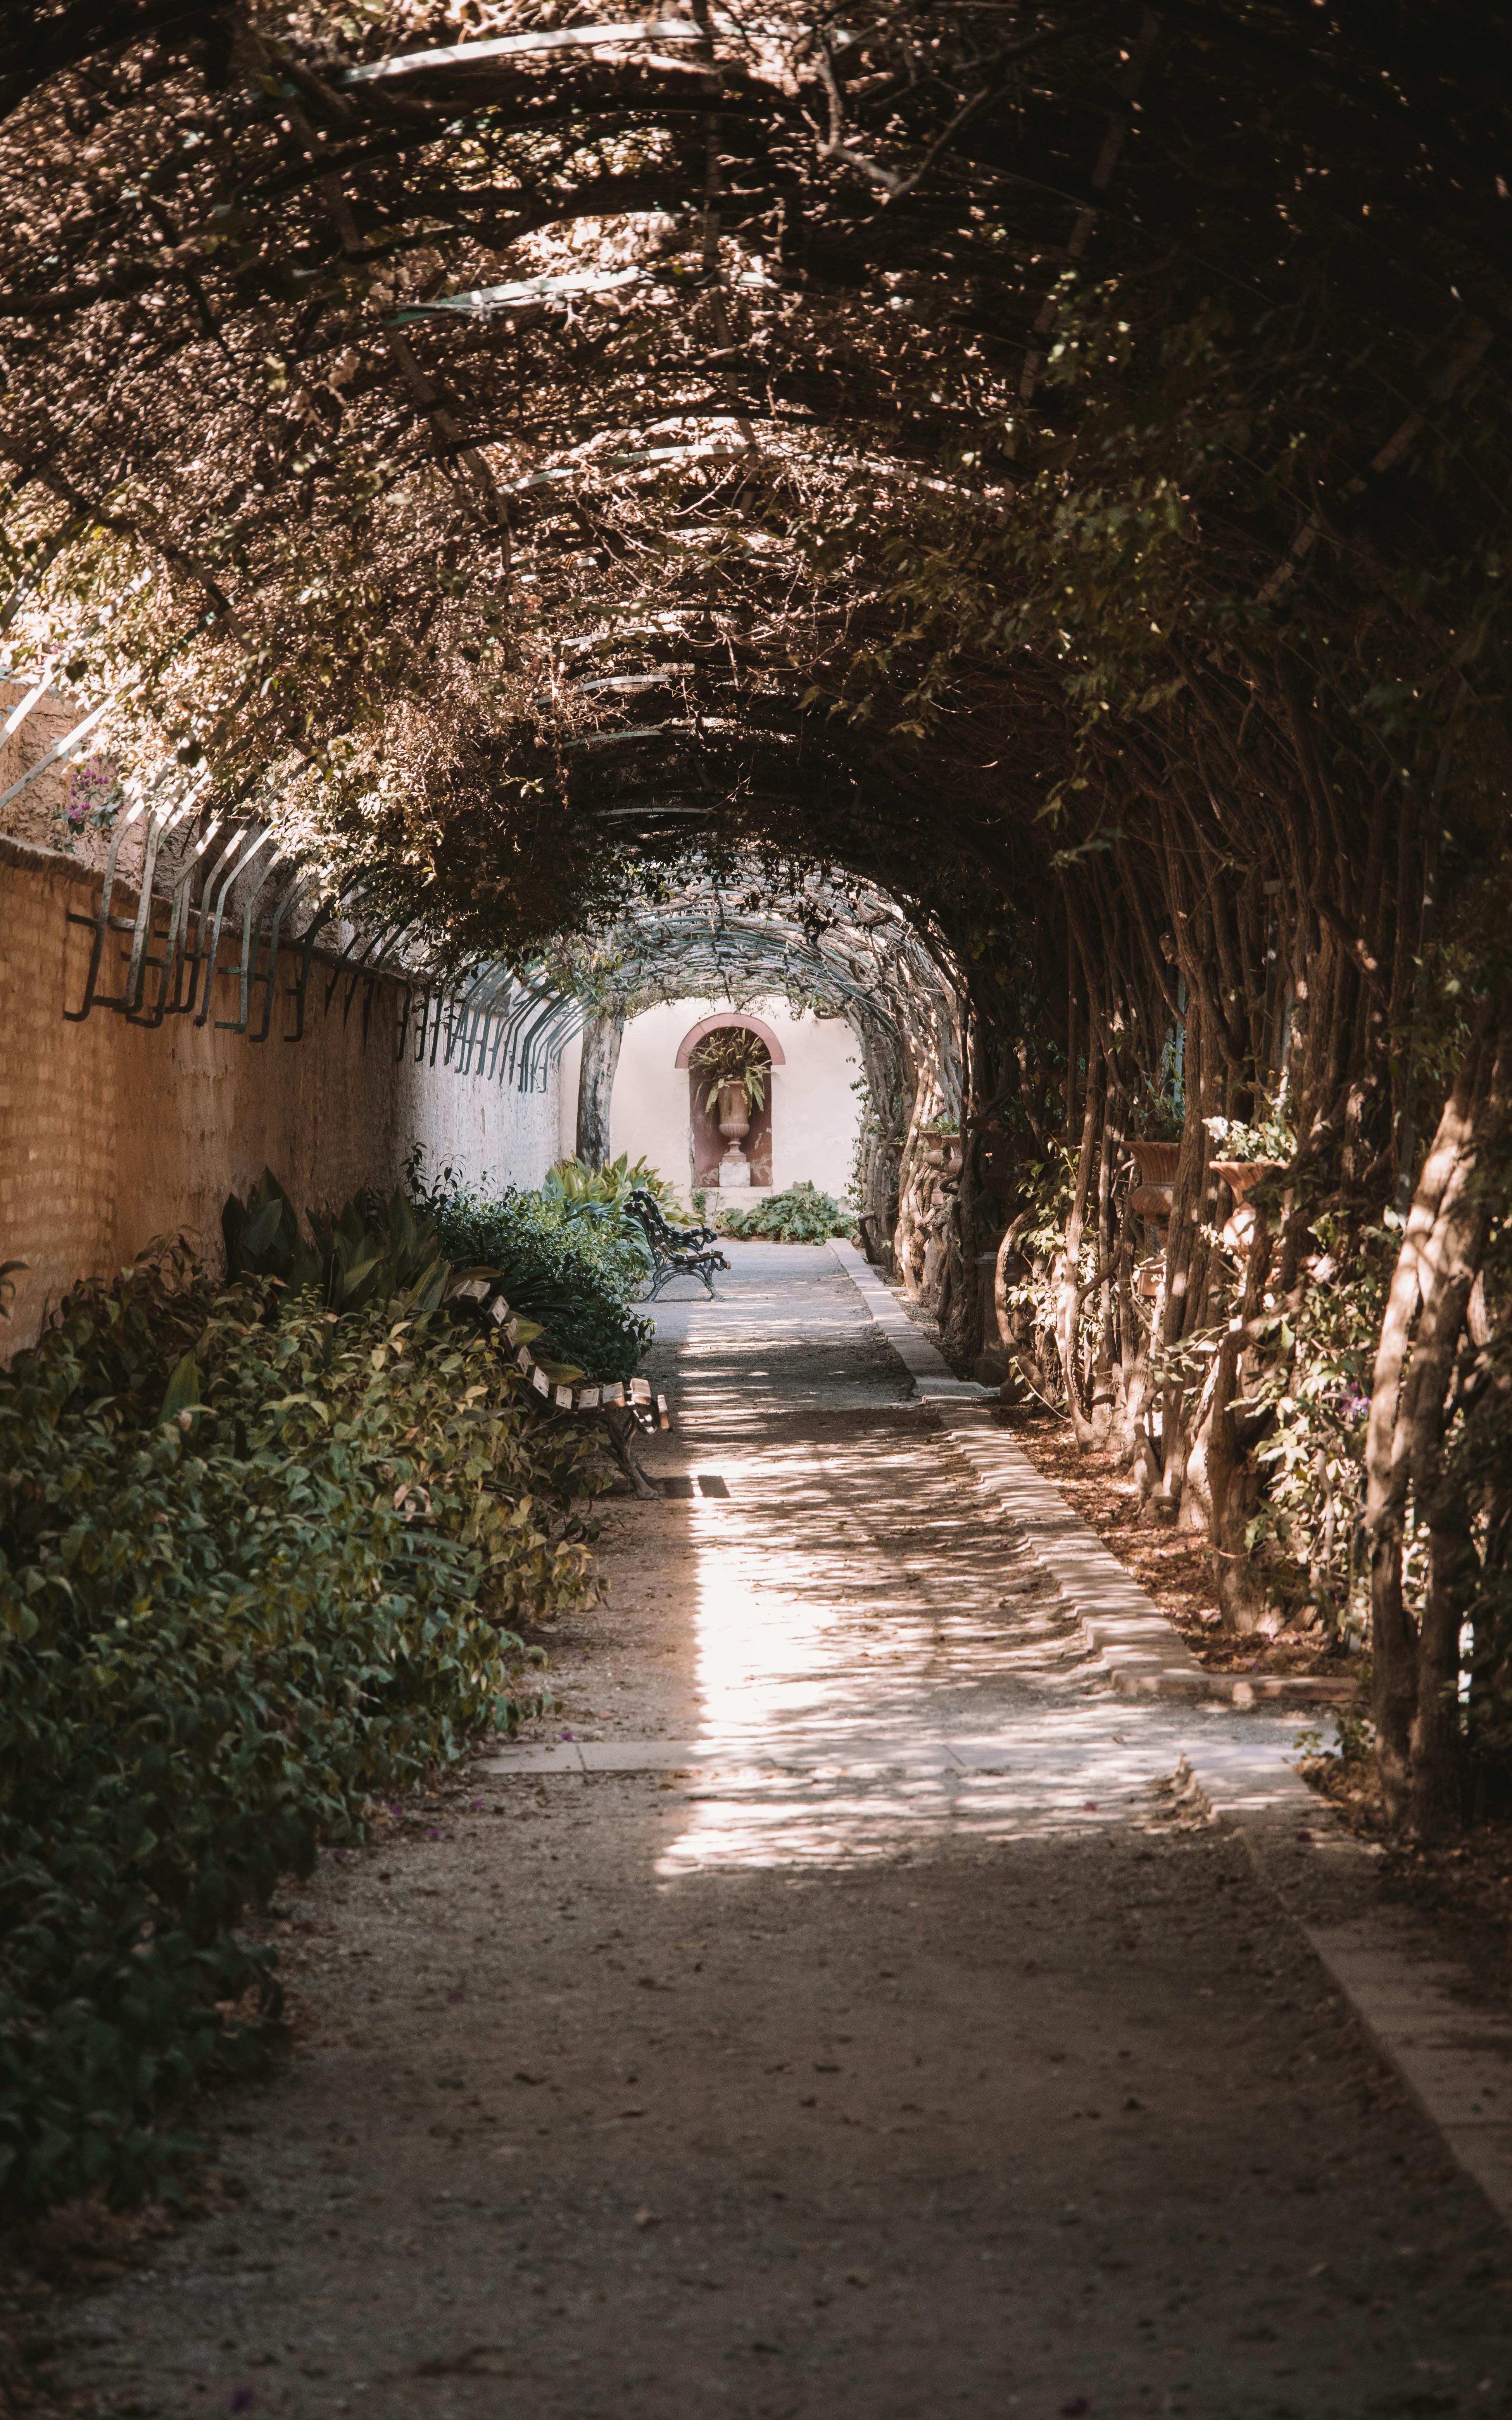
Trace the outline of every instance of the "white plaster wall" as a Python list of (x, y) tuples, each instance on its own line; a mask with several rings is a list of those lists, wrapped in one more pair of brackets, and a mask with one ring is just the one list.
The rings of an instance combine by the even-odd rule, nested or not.
[[(487, 1176), (492, 1186), (537, 1188), (560, 1154), (559, 1133), (563, 1114), (561, 1063), (551, 1069), (547, 1090), (529, 1093), (442, 1068), (420, 1068), (409, 1063), (398, 1074), (393, 1130), (401, 1159), (413, 1140), (424, 1144), (427, 1175), (449, 1165), (461, 1176), (475, 1183)], [(567, 1117), (575, 1120), (577, 1073), (574, 1065)]]
[[(806, 1178), (840, 1199), (850, 1180), (859, 1112), (858, 1097), (850, 1088), (860, 1072), (858, 1043), (848, 1022), (795, 1014), (780, 1000), (752, 1003), (750, 1013), (774, 1032), (787, 1063), (773, 1071), (773, 1185), (776, 1191)], [(644, 1156), (685, 1195), (691, 1186), (688, 1073), (674, 1064), (678, 1048), (692, 1028), (711, 1015), (738, 1014), (728, 1002), (686, 1000), (650, 1009), (626, 1026), (611, 1103), (611, 1156)], [(563, 1056), (561, 1091), (562, 1117), (560, 1150), (563, 1156), (574, 1151), (579, 1047), (575, 1042)]]

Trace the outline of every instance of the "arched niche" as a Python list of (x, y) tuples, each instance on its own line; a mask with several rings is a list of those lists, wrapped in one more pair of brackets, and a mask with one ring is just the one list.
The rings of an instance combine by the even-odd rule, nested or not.
[(674, 1063), (677, 1069), (687, 1069), (693, 1049), (710, 1033), (722, 1029), (744, 1029), (756, 1034), (766, 1046), (774, 1065), (785, 1065), (785, 1055), (777, 1035), (765, 1022), (751, 1015), (731, 1012), (709, 1016), (690, 1029), (679, 1047)]
[[(774, 1067), (785, 1065), (785, 1054), (776, 1034), (764, 1020), (745, 1013), (731, 1012), (706, 1016), (690, 1029), (679, 1047), (674, 1063), (679, 1070), (688, 1070), (691, 1174), (694, 1186), (717, 1187), (717, 1168), (726, 1147), (718, 1131), (717, 1112), (704, 1107), (702, 1089), (689, 1068), (690, 1058), (700, 1043), (715, 1032), (727, 1030), (747, 1031), (764, 1043)], [(752, 1110), (751, 1126), (742, 1147), (751, 1165), (752, 1187), (772, 1187), (773, 1086), (768, 1084), (764, 1108)]]

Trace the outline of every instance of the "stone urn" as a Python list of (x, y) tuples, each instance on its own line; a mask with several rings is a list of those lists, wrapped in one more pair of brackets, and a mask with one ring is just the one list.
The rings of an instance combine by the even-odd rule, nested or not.
[(1222, 1242), (1231, 1249), (1246, 1249), (1254, 1231), (1256, 1214), (1246, 1198), (1264, 1176), (1277, 1171), (1276, 1163), (1259, 1161), (1250, 1162), (1215, 1158), (1210, 1162), (1210, 1175), (1227, 1182), (1233, 1197), (1233, 1211), (1222, 1231)]
[(750, 1163), (739, 1148), (750, 1127), (750, 1103), (748, 1088), (743, 1082), (733, 1081), (720, 1085), (717, 1102), (717, 1128), (727, 1147), (718, 1171), (718, 1183), (721, 1190), (748, 1188), (750, 1182)]
[(1158, 1225), (1168, 1224), (1173, 1205), (1175, 1179), (1180, 1148), (1180, 1142), (1153, 1142), (1132, 1138), (1126, 1146), (1137, 1162), (1140, 1183), (1131, 1191), (1131, 1206), (1136, 1215)]

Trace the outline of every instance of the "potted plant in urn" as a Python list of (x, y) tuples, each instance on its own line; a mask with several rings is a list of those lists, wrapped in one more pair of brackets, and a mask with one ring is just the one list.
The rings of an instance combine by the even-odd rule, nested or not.
[(705, 1109), (717, 1112), (718, 1130), (727, 1146), (717, 1177), (721, 1190), (748, 1187), (751, 1166), (739, 1148), (749, 1129), (752, 1109), (763, 1109), (772, 1063), (765, 1043), (745, 1028), (718, 1028), (699, 1043), (687, 1063), (703, 1094)]
[(942, 1111), (921, 1125), (919, 1131), (923, 1145), (922, 1156), (925, 1165), (949, 1175), (958, 1173), (964, 1164), (964, 1151), (958, 1115)]
[(1273, 1111), (1253, 1125), (1213, 1116), (1205, 1121), (1214, 1152), (1209, 1161), (1210, 1177), (1227, 1183), (1234, 1206), (1222, 1230), (1221, 1241), (1231, 1250), (1247, 1250), (1254, 1230), (1256, 1210), (1246, 1198), (1262, 1180), (1286, 1169), (1294, 1156), (1297, 1140), (1281, 1115)]

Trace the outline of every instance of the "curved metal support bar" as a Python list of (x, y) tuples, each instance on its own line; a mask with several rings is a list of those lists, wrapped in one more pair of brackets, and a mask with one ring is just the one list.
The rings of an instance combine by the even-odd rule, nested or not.
[(285, 1041), (296, 1042), (303, 1039), (308, 984), (312, 967), (316, 934), (339, 912), (339, 898), (330, 900), (312, 920), (298, 942), (301, 952), (300, 972), (291, 992), (295, 1004), (295, 1022), (293, 1033), (285, 1036)]
[[(154, 1027), (162, 1023), (166, 1010), (167, 942), (162, 962), (150, 961), (147, 951), (154, 908), (153, 883), (159, 848), (162, 840), (190, 811), (209, 777), (208, 769), (177, 804), (150, 813), (145, 836), (137, 913), (122, 1003), (127, 1021)], [(143, 1018), (140, 1013), (148, 963), (161, 963), (163, 975), (155, 1010)]]
[[(121, 846), (128, 830), (132, 829), (171, 773), (172, 767), (165, 768), (144, 795), (119, 816), (112, 832), (101, 885), (100, 905), (94, 917), (84, 917), (68, 910), (68, 922), (93, 927), (95, 936), (86, 980), (84, 1006), (77, 1012), (62, 1011), (67, 1021), (85, 1021), (95, 1006), (120, 1009), (126, 1005), (126, 993), (116, 997), (98, 994), (98, 984), (107, 931), (134, 932), (137, 920), (113, 917), (110, 912)], [(150, 887), (144, 886), (143, 896), (150, 903)]]
[[(256, 901), (267, 882), (284, 857), (283, 847), (275, 845), (272, 856), (266, 861), (242, 908), (242, 952), (240, 964), (229, 971), (239, 983), (239, 1018), (233, 1020), (216, 1020), (216, 1029), (244, 1032), (250, 1020), (250, 997), (255, 948), (253, 923)], [(263, 838), (271, 838), (266, 831)]]
[(285, 914), (292, 924), (293, 912), (302, 890), (317, 876), (299, 872), (297, 860), (294, 878), (279, 898), (274, 908), (268, 938), (269, 959), (265, 982), (265, 1001), (261, 1027), (248, 1037), (254, 1043), (265, 1042), (269, 1035), (274, 999), (281, 930)]
[[(234, 882), (272, 836), (265, 826), (225, 874), (216, 896), (208, 951), (201, 953), (205, 967), (205, 983), (203, 1001), (195, 1018), (196, 1028), (203, 1028), (208, 1021), (213, 997), (213, 986), (226, 902)], [(217, 876), (238, 850), (245, 832), (234, 839), (216, 869)], [(201, 922), (202, 940), (206, 908), (202, 906)], [(205, 894), (208, 900), (210, 885), (208, 881)]]

